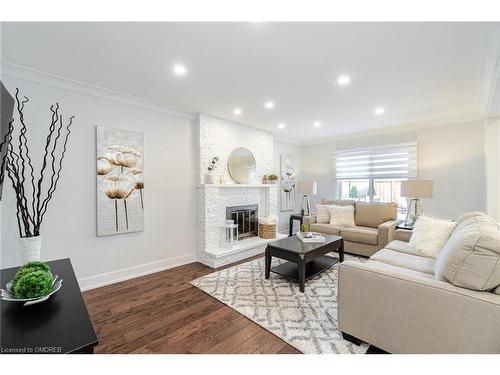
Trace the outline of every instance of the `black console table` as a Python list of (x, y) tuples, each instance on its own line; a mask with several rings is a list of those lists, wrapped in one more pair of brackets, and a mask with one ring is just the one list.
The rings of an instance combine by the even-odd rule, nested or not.
[[(99, 343), (81, 293), (76, 277), (69, 259), (61, 259), (54, 261), (47, 262), (51, 268), (53, 274), (64, 280), (61, 289), (44, 302), (30, 306), (25, 307), (21, 304), (10, 302), (0, 301), (1, 314), (0, 318), (1, 324), (0, 353), (20, 353), (25, 354), (34, 353), (93, 353), (94, 347)], [(0, 276), (2, 288), (13, 278), (18, 267), (0, 270)]]

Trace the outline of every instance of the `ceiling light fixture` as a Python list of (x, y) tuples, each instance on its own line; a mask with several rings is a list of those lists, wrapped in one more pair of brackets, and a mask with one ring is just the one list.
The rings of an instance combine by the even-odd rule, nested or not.
[(313, 123), (314, 127), (319, 128), (322, 126), (321, 122), (317, 122), (319, 121)]
[(233, 114), (236, 115), (240, 115), (242, 114), (242, 110), (240, 108), (236, 108), (233, 110)]
[(376, 107), (374, 111), (374, 114), (377, 115), (381, 115), (385, 113), (385, 108), (383, 107)]
[(340, 75), (337, 80), (337, 84), (340, 86), (346, 86), (350, 84), (351, 80), (350, 76), (343, 74), (345, 75)]
[(187, 73), (187, 69), (184, 65), (180, 64), (176, 64), (173, 68), (173, 71), (176, 75), (181, 76), (185, 75)]
[(285, 124), (284, 123), (280, 123), (279, 125), (278, 123), (278, 128), (280, 129), (284, 129), (285, 128)]
[(265, 102), (264, 106), (266, 107), (264, 108), (270, 109), (274, 108), (274, 104), (275, 106), (274, 102), (270, 101), (266, 101), (268, 102)]

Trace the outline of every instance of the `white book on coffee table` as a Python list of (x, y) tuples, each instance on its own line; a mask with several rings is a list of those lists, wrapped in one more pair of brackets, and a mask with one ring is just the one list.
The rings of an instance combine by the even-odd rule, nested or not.
[(306, 237), (301, 233), (303, 232), (297, 232), (296, 236), (303, 242), (306, 243), (323, 243), (326, 241), (325, 238), (321, 235), (317, 233), (309, 232), (305, 232), (311, 235), (309, 236), (311, 237)]

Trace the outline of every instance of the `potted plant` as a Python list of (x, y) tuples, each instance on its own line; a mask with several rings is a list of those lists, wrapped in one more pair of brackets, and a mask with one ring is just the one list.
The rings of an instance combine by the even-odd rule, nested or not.
[(306, 223), (302, 224), (301, 223), (300, 230), (301, 232), (305, 234), (308, 233), (309, 228), (308, 224), (304, 224)]
[(65, 122), (59, 111), (59, 103), (50, 107), (51, 119), (46, 139), (44, 143), (44, 151), (40, 171), (35, 171), (29, 149), (27, 135), (27, 127), (25, 123), (24, 112), (25, 106), (30, 100), (26, 97), (19, 99), (19, 89), (16, 88), (15, 100), (18, 115), (19, 129), (15, 129), (13, 118), (9, 123), (9, 128), (8, 132), (2, 141), (2, 147), (6, 147), (6, 152), (3, 157), (2, 164), (14, 190), (16, 202), (16, 217), (18, 225), (20, 250), (23, 263), (40, 260), (40, 255), (42, 239), (41, 228), (48, 206), (53, 197), (61, 175), (62, 165), (66, 152), (70, 131), (74, 116), (69, 117)]
[(268, 183), (272, 184), (276, 184), (278, 181), (278, 176), (274, 174), (272, 174), (267, 177), (268, 179)]
[(218, 162), (219, 160), (217, 156), (216, 156), (212, 158), (207, 168), (208, 172), (208, 173), (205, 177), (205, 183), (208, 184), (212, 184), (214, 183), (214, 179), (213, 172), (217, 167)]

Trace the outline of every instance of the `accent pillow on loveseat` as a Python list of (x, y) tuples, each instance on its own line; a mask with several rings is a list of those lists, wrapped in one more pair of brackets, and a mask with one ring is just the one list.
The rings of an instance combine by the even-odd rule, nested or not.
[(356, 225), (354, 221), (354, 206), (349, 205), (341, 206), (332, 205), (329, 209), (330, 215), (330, 223), (328, 224), (338, 227), (353, 227)]
[(454, 222), (425, 216), (420, 216), (416, 221), (411, 238), (409, 243), (418, 250), (424, 254), (431, 257), (436, 258), (449, 238), (456, 225)]
[(330, 221), (330, 214), (329, 209), (332, 205), (318, 204), (315, 206), (316, 210), (315, 214), (316, 216), (316, 221), (317, 223), (321, 223), (328, 224)]

